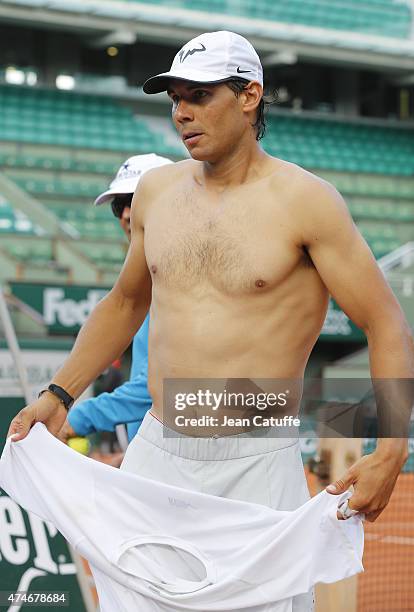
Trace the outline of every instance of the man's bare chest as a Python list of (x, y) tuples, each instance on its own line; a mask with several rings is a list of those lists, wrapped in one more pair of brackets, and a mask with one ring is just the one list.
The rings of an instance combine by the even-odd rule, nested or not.
[(148, 265), (153, 277), (153, 281), (184, 288), (200, 283), (209, 282), (218, 289), (233, 292), (245, 292), (269, 289), (280, 283), (294, 268), (299, 258), (298, 250), (294, 244), (289, 226), (266, 201), (248, 199), (208, 202), (204, 200), (185, 197), (175, 199), (168, 205), (164, 202), (154, 206), (145, 224), (145, 249)]

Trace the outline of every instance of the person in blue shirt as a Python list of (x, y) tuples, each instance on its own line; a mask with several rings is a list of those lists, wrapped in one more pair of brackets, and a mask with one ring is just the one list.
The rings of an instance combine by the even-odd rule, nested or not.
[[(67, 419), (59, 433), (59, 438), (65, 442), (71, 437), (87, 435), (99, 431), (114, 431), (117, 424), (127, 424), (128, 441), (132, 440), (140, 425), (145, 414), (151, 406), (152, 401), (147, 388), (149, 315), (148, 314), (141, 327), (134, 338), (132, 348), (132, 361), (130, 379), (110, 393), (102, 393), (98, 396), (78, 403), (69, 411)], [(112, 213), (117, 217), (124, 232), (129, 240), (131, 235), (130, 224), (131, 201), (136, 187), (142, 175), (149, 169), (172, 162), (165, 158), (152, 154), (133, 156), (123, 163), (108, 190), (101, 194), (95, 201), (96, 206), (111, 200)]]

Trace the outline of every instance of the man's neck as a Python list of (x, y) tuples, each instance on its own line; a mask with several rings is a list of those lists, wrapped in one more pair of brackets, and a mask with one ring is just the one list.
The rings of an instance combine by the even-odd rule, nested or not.
[(264, 175), (263, 168), (270, 158), (255, 141), (254, 146), (239, 146), (234, 150), (221, 159), (215, 162), (202, 162), (202, 172), (201, 181), (204, 186), (220, 192), (232, 187), (240, 186), (245, 183), (259, 179)]

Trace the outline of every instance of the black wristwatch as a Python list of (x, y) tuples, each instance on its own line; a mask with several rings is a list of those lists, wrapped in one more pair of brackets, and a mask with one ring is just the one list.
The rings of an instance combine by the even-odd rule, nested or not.
[(66, 410), (70, 409), (74, 402), (74, 398), (61, 387), (53, 383), (48, 386), (48, 388), (41, 391), (37, 396), (39, 397), (44, 393), (48, 391), (55, 395), (60, 401), (64, 406)]

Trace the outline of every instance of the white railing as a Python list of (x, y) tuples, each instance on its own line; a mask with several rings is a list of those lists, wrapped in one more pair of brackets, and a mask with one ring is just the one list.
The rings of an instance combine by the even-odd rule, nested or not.
[(29, 387), (26, 370), (24, 366), (20, 350), (14, 328), (7, 305), (1, 285), (0, 286), (0, 323), (3, 326), (7, 343), (14, 360), (16, 367), (22, 390), (26, 403), (30, 403), (31, 399)]
[(402, 272), (404, 268), (408, 267), (414, 264), (414, 242), (408, 242), (390, 253), (382, 257), (378, 260), (378, 264), (382, 271), (385, 273), (393, 270), (394, 268), (399, 267), (401, 272)]
[(414, 41), (414, 0), (407, 0), (411, 8), (411, 39), (413, 39)]
[(398, 292), (404, 297), (409, 297), (414, 296), (414, 275), (408, 275), (406, 276), (392, 276), (391, 278), (387, 278), (388, 283), (393, 290)]
[(414, 272), (410, 270), (408, 273), (404, 273), (404, 269), (414, 266), (414, 242), (408, 242), (395, 250), (379, 259), (378, 263), (392, 289), (399, 292), (403, 297), (410, 297), (414, 295)]

